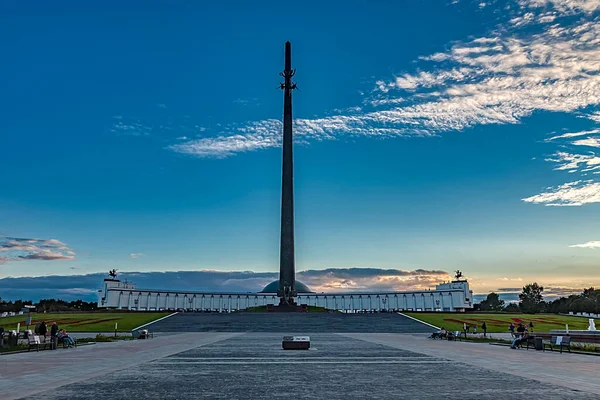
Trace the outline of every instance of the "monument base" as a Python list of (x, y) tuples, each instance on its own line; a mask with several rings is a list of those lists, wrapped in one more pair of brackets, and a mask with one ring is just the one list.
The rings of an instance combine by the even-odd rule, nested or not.
[(295, 304), (283, 303), (276, 306), (271, 304), (272, 305), (267, 305), (267, 312), (307, 312), (307, 309), (308, 310), (306, 305), (299, 305)]
[(310, 337), (306, 336), (284, 336), (282, 342), (282, 348), (285, 350), (308, 350), (310, 347)]

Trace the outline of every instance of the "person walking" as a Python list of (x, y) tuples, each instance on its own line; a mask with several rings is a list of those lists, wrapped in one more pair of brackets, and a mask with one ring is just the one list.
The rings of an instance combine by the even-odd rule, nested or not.
[(50, 334), (52, 346), (51, 345), (52, 350), (56, 350), (57, 349), (57, 345), (59, 328), (56, 322), (53, 322), (51, 328)]
[(483, 336), (486, 337), (487, 329), (487, 327), (486, 322), (483, 322), (482, 327), (483, 332)]
[(42, 321), (39, 326), (38, 330), (38, 334), (44, 338), (44, 341), (47, 334), (47, 327), (45, 321)]

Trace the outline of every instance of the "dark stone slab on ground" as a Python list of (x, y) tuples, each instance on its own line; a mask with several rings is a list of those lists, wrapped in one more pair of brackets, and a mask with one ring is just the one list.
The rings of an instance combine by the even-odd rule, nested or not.
[(281, 350), (281, 335), (269, 333), (251, 333), (182, 352), (130, 369), (120, 371), (43, 393), (43, 398), (48, 400), (69, 398), (75, 400), (100, 399), (196, 399), (201, 398), (220, 399), (430, 399), (492, 400), (525, 398), (550, 400), (557, 399), (595, 399), (594, 395), (502, 373), (495, 372), (391, 347), (332, 334), (314, 334), (311, 339), (314, 346), (313, 350), (292, 352)]
[(303, 335), (307, 333), (331, 332), (340, 333), (424, 333), (433, 332), (432, 328), (406, 317), (393, 313), (346, 314), (340, 313), (243, 313), (181, 313), (153, 324), (146, 328), (153, 332), (279, 332), (291, 335)]

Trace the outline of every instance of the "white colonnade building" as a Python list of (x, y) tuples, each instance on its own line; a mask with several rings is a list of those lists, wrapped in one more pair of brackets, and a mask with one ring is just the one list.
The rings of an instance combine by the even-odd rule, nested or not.
[[(102, 288), (98, 292), (98, 307), (122, 310), (153, 311), (163, 310), (232, 312), (258, 306), (276, 305), (280, 302), (276, 293), (233, 293), (138, 289), (135, 284), (114, 279), (104, 279)], [(321, 293), (299, 293), (296, 298), (297, 304), (302, 305), (324, 307), (328, 309), (349, 312), (372, 311), (434, 311), (461, 312), (473, 308), (473, 294), (466, 280), (458, 280), (440, 284), (433, 290), (395, 292), (363, 293), (359, 292)]]

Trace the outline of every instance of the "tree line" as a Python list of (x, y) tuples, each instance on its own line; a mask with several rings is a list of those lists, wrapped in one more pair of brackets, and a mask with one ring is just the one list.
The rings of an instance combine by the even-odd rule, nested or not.
[(493, 292), (487, 295), (486, 299), (477, 304), (474, 309), (484, 311), (501, 311), (510, 312), (539, 313), (543, 312), (550, 313), (567, 313), (572, 312), (577, 313), (581, 312), (588, 313), (600, 313), (600, 289), (596, 289), (592, 287), (583, 290), (582, 294), (576, 294), (565, 297), (561, 297), (552, 301), (545, 301), (543, 297), (544, 288), (536, 283), (532, 283), (523, 287), (519, 297), (519, 303), (506, 303), (500, 299), (498, 294)]
[(58, 299), (43, 299), (35, 303), (30, 300), (24, 300), (6, 301), (0, 298), (0, 312), (14, 312), (16, 313), (22, 310), (27, 305), (31, 306), (31, 305), (35, 306), (35, 312), (53, 312), (76, 311), (93, 311), (97, 309), (97, 302), (88, 302), (81, 300), (77, 300), (69, 302)]

